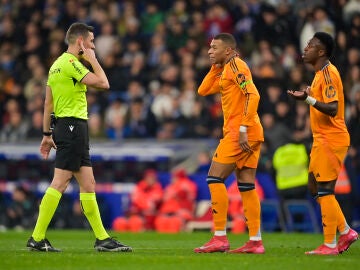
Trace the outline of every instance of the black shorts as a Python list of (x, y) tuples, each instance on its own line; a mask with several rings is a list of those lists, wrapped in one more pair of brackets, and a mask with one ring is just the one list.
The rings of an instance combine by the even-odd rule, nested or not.
[(69, 117), (63, 118), (58, 118), (54, 130), (53, 135), (54, 141), (57, 147), (55, 161), (55, 167), (61, 169), (72, 171), (79, 171), (80, 167), (85, 166), (92, 167), (89, 152), (89, 138), (87, 121), (86, 120)]

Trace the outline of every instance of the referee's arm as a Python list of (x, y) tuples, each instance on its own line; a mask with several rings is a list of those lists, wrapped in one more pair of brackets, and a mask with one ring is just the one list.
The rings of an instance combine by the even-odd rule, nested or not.
[(51, 88), (48, 85), (46, 88), (46, 93), (44, 107), (43, 128), (43, 137), (40, 146), (40, 153), (42, 157), (46, 160), (49, 156), (51, 149), (52, 148), (56, 149), (56, 146), (51, 135), (52, 135), (51, 131), (50, 130), (51, 114), (53, 111), (53, 100)]
[(51, 114), (53, 111), (53, 100), (51, 88), (48, 86), (46, 86), (46, 93), (44, 107), (43, 127), (43, 132), (51, 132), (50, 128)]
[(84, 84), (98, 89), (109, 89), (110, 87), (107, 76), (106, 75), (103, 69), (97, 59), (94, 50), (90, 48), (86, 49), (83, 44), (83, 43), (79, 44), (81, 45), (83, 53), (81, 57), (90, 63), (94, 72), (89, 72), (80, 82)]

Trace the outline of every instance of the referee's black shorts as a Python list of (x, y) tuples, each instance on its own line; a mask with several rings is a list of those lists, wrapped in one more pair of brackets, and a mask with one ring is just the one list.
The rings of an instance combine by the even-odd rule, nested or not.
[(54, 130), (53, 135), (54, 141), (57, 147), (56, 155), (55, 160), (55, 168), (57, 168), (72, 171), (74, 172), (79, 170), (81, 166), (85, 166), (92, 167), (89, 152), (89, 138), (87, 121), (86, 120), (70, 117), (65, 117), (63, 118), (58, 118)]

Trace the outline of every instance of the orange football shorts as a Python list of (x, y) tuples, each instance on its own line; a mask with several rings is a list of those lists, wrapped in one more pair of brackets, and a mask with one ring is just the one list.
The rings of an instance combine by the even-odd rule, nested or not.
[(313, 146), (311, 150), (310, 157), (309, 172), (312, 172), (314, 174), (316, 181), (329, 181), (337, 179), (341, 169), (341, 167), (348, 150), (348, 146), (331, 146), (324, 144), (320, 144), (322, 145)]
[(254, 151), (250, 153), (243, 152), (239, 145), (238, 141), (232, 141), (228, 139), (221, 139), (219, 144), (213, 156), (213, 161), (224, 164), (230, 164), (235, 163), (237, 167), (241, 169), (242, 167), (257, 168), (260, 154), (261, 142), (257, 141), (249, 141), (250, 148)]

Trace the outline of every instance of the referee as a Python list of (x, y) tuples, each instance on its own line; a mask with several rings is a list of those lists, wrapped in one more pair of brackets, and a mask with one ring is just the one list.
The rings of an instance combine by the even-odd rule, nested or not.
[[(82, 23), (73, 23), (67, 31), (65, 40), (69, 48), (53, 64), (49, 70), (44, 108), (43, 131), (43, 138), (40, 145), (40, 152), (44, 160), (48, 158), (51, 148), (56, 149), (54, 176), (42, 199), (39, 209), (39, 215), (32, 235), (26, 244), (30, 250), (41, 251), (61, 251), (52, 246), (46, 237), (47, 228), (54, 214), (62, 195), (74, 175), (80, 187), (80, 200), (82, 209), (92, 228), (96, 238), (94, 248), (99, 251), (132, 251), (132, 248), (121, 243), (110, 237), (103, 226), (95, 194), (95, 180), (89, 154), (89, 138), (87, 121), (88, 117), (86, 96), (87, 86), (99, 89), (109, 89), (109, 82), (95, 55), (94, 35), (92, 27)], [(52, 133), (51, 126), (51, 112), (55, 113), (56, 125)], [(79, 60), (86, 60), (91, 65), (93, 72), (89, 71)]]

